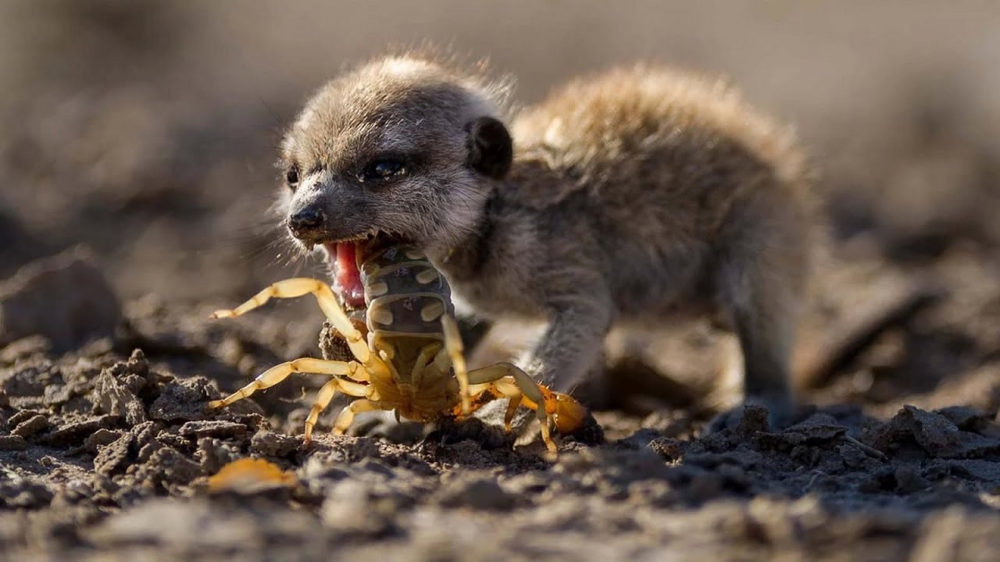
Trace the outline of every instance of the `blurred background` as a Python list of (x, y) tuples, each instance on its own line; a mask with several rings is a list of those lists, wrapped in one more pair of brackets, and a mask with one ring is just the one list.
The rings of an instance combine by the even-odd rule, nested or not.
[[(844, 375), (827, 399), (896, 400), (902, 378), (911, 398), (968, 375), (979, 384), (967, 392), (995, 406), (1000, 348), (1000, 219), (1000, 7), (990, 2), (800, 2), (777, 0), (756, 2), (574, 1), (564, 0), (368, 2), (214, 0), (209, 2), (17, 1), (0, 2), (0, 278), (9, 277), (23, 264), (84, 242), (94, 251), (123, 301), (149, 296), (181, 305), (232, 303), (277, 278), (319, 271), (319, 263), (290, 263), (280, 230), (267, 212), (279, 183), (274, 163), (282, 131), (311, 92), (347, 66), (382, 52), (389, 45), (434, 41), (475, 57), (489, 57), (495, 69), (518, 77), (517, 102), (528, 104), (571, 76), (638, 60), (651, 60), (732, 78), (752, 104), (795, 126), (819, 170), (836, 245), (809, 320), (806, 341), (835, 367), (817, 367), (824, 385), (833, 371)], [(908, 298), (930, 286), (945, 298), (888, 320), (845, 356), (830, 357), (827, 327), (843, 325), (847, 340), (859, 334), (857, 311)]]

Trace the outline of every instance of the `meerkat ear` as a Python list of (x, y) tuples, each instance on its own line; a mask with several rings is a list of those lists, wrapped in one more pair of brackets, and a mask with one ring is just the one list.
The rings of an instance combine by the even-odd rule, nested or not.
[(468, 164), (474, 169), (485, 175), (497, 179), (502, 178), (509, 170), (512, 164), (513, 156), (512, 139), (507, 129), (501, 121), (491, 117), (480, 117), (466, 125), (468, 151)]

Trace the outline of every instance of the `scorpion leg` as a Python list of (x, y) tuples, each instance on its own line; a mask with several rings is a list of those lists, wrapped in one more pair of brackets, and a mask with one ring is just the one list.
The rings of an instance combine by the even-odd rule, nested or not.
[(265, 288), (253, 297), (233, 310), (219, 310), (212, 313), (212, 318), (229, 318), (242, 315), (266, 303), (272, 298), (295, 298), (309, 294), (313, 295), (329, 321), (343, 336), (356, 359), (365, 367), (368, 372), (377, 376), (389, 376), (388, 370), (382, 361), (371, 352), (361, 333), (353, 324), (340, 305), (329, 285), (319, 280), (308, 278), (293, 278), (277, 282)]
[(451, 316), (444, 314), (441, 319), (446, 348), (451, 359), (452, 367), (459, 384), (462, 409), (463, 415), (468, 415), (470, 411), (470, 376), (467, 370), (464, 354), (464, 348), (457, 324)]
[[(356, 362), (344, 362), (310, 358), (301, 358), (273, 366), (258, 376), (251, 382), (239, 390), (220, 400), (213, 400), (207, 405), (211, 408), (217, 408), (229, 405), (251, 395), (258, 390), (264, 389), (276, 385), (294, 373), (300, 372), (308, 374), (340, 375), (366, 381), (367, 375), (362, 365)], [(362, 388), (369, 387), (348, 381), (342, 381), (346, 384), (350, 384)]]
[(347, 395), (351, 396), (364, 397), (368, 395), (371, 390), (369, 386), (343, 380), (343, 379), (334, 378), (325, 384), (318, 393), (316, 401), (313, 405), (305, 422), (305, 433), (304, 440), (306, 445), (309, 445), (313, 429), (320, 414), (330, 403), (338, 390)]
[(516, 396), (510, 397), (504, 420), (505, 424), (505, 430), (509, 432), (512, 430), (512, 422), (517, 410), (521, 405), (523, 395), (519, 394)]
[[(542, 438), (550, 452), (554, 453), (558, 450), (551, 437), (550, 428), (550, 415), (555, 413), (555, 408), (552, 400), (547, 400), (542, 387), (537, 383), (526, 373), (515, 365), (508, 363), (499, 363), (492, 366), (474, 370), (468, 373), (468, 382), (472, 384), (480, 384), (489, 383), (501, 393), (513, 401), (521, 402), (522, 398), (527, 398), (526, 406), (534, 409), (541, 426)], [(504, 379), (509, 376), (512, 380), (512, 385), (505, 383)], [(509, 418), (511, 411), (510, 405), (507, 413)], [(552, 412), (547, 411), (551, 408)]]
[(333, 433), (337, 435), (343, 435), (353, 422), (355, 414), (365, 412), (381, 410), (385, 409), (378, 403), (372, 400), (362, 399), (353, 402), (342, 410), (336, 419), (334, 424)]

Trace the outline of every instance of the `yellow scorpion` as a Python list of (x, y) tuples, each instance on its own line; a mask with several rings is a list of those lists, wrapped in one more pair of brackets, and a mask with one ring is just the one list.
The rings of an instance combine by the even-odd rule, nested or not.
[(350, 362), (303, 357), (271, 367), (235, 393), (209, 403), (211, 409), (226, 406), (281, 382), (294, 373), (329, 375), (333, 377), (322, 386), (305, 422), (305, 443), (309, 444), (318, 417), (338, 392), (358, 398), (342, 410), (332, 427), (335, 434), (344, 434), (358, 412), (395, 411), (398, 417), (421, 423), (469, 415), (490, 401), (501, 398), (509, 399), (505, 417), (506, 431), (510, 431), (512, 421), (520, 405), (535, 411), (541, 426), (541, 435), (550, 453), (557, 451), (549, 430), (552, 424), (563, 435), (579, 430), (590, 413), (571, 396), (549, 390), (512, 363), (501, 363), (467, 372), (459, 330), (452, 316), (454, 311), (447, 282), (420, 251), (410, 246), (390, 246), (365, 255), (358, 251), (357, 258), (366, 306), (367, 341), (345, 312), (328, 283), (309, 278), (293, 278), (274, 283), (235, 309), (214, 311), (212, 318), (231, 318), (247, 313), (274, 298), (295, 298), (312, 293), (328, 320), (345, 340), (355, 360)]

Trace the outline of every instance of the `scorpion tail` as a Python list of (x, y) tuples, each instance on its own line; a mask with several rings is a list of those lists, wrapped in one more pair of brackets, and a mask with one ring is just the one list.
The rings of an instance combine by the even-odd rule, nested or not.
[(565, 394), (553, 392), (556, 402), (554, 420), (557, 430), (562, 434), (569, 434), (574, 432), (580, 428), (583, 424), (585, 419), (590, 416), (589, 412), (583, 405), (573, 398)]
[(555, 402), (554, 423), (558, 432), (563, 435), (571, 435), (580, 442), (588, 444), (599, 444), (605, 441), (603, 431), (589, 410), (575, 399), (568, 395), (556, 392), (552, 392)]

